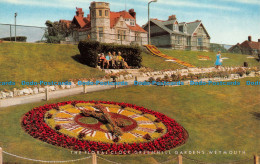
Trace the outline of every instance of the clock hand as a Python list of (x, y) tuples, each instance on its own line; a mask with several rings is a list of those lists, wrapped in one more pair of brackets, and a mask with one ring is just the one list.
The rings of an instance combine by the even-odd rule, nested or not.
[(84, 110), (81, 112), (86, 116), (91, 116), (96, 118), (103, 122), (106, 121), (112, 126), (112, 130), (111, 130), (112, 132), (116, 137), (124, 135), (123, 134), (123, 132), (121, 128), (117, 126), (117, 125), (113, 118), (111, 117), (110, 112), (107, 111), (105, 107), (99, 104), (98, 104), (94, 106), (95, 108), (100, 110), (101, 112), (102, 113), (98, 113), (94, 111)]

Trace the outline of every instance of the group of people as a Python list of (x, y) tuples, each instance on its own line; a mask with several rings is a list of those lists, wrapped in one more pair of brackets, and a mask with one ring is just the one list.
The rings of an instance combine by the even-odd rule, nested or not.
[(103, 70), (104, 68), (108, 69), (110, 68), (115, 69), (124, 68), (129, 69), (129, 67), (127, 63), (121, 55), (121, 51), (120, 53), (119, 51), (117, 55), (116, 52), (113, 52), (111, 55), (111, 52), (108, 52), (106, 56), (104, 53), (98, 54), (98, 58), (100, 65), (100, 66)]

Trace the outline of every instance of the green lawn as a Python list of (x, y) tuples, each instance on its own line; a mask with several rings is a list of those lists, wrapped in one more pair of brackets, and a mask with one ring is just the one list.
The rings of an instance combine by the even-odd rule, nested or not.
[[(21, 85), (21, 81), (66, 81), (70, 79), (88, 78), (95, 77), (95, 78), (104, 76), (103, 72), (80, 63), (73, 59), (79, 52), (76, 45), (41, 44), (21, 43), (12, 43), (6, 42), (0, 44), (0, 82), (7, 82), (12, 81), (16, 82), (16, 86), (6, 86), (0, 85), (0, 89), (25, 88)], [(215, 53), (171, 50), (161, 49), (163, 53), (174, 57), (199, 67), (209, 67), (214, 66), (215, 58)], [(171, 62), (166, 62), (165, 59), (144, 53), (142, 53), (143, 60), (142, 65), (145, 67), (155, 70), (165, 70), (169, 69), (173, 70), (183, 68)], [(231, 58), (224, 61), (224, 66), (242, 66), (244, 61), (248, 62), (250, 66), (259, 66), (259, 63), (254, 59), (248, 59), (246, 55), (228, 54), (224, 54), (221, 56)], [(201, 61), (196, 57), (199, 55), (209, 56), (212, 60), (210, 61)]]
[(184, 68), (180, 66), (176, 64), (175, 64), (172, 62), (167, 62), (165, 61), (166, 59), (159, 57), (144, 53), (142, 53), (143, 63), (142, 61), (142, 66), (149, 68), (150, 68), (157, 71), (160, 70), (164, 70), (170, 69), (172, 70), (181, 69)]
[[(22, 115), (37, 106), (64, 101), (73, 100), (101, 100), (131, 103), (151, 109), (165, 114), (174, 119), (184, 127), (188, 131), (189, 135), (188, 142), (184, 145), (175, 149), (171, 150), (171, 154), (163, 155), (150, 155), (102, 156), (101, 157), (117, 162), (124, 163), (147, 164), (166, 161), (175, 157), (175, 151), (200, 151), (201, 154), (194, 155), (183, 155), (193, 159), (208, 162), (227, 162), (241, 160), (249, 158), (252, 160), (247, 162), (241, 162), (244, 164), (251, 164), (253, 159), (253, 155), (260, 152), (259, 138), (260, 131), (259, 126), (260, 100), (260, 93), (259, 86), (245, 86), (245, 80), (260, 81), (260, 78), (242, 79), (240, 86), (193, 86), (171, 87), (158, 87), (140, 86), (123, 88), (79, 95), (57, 99), (46, 102), (37, 103), (5, 108), (0, 108), (0, 145), (5, 151), (26, 157), (44, 160), (65, 160), (81, 158), (87, 155), (79, 155), (71, 154), (70, 150), (53, 146), (35, 139), (30, 136), (21, 129), (20, 122)], [(225, 151), (234, 150), (247, 152), (243, 155), (225, 155), (221, 154), (213, 155), (209, 155), (207, 151), (216, 151)], [(20, 160), (4, 155), (4, 162), (10, 162), (29, 163), (28, 161)], [(185, 159), (183, 164), (192, 164), (194, 163)], [(105, 161), (98, 159), (98, 163), (105, 164)], [(87, 162), (91, 164), (91, 159)], [(206, 154), (202, 154), (203, 150)], [(87, 163), (84, 161), (79, 163)]]
[[(192, 51), (188, 51), (174, 50), (164, 49), (160, 49), (161, 52), (165, 54), (176, 58), (189, 63), (196, 66), (197, 67), (213, 67), (216, 59), (216, 53), (214, 52), (210, 52)], [(222, 53), (222, 58), (225, 57), (230, 59), (224, 60), (223, 61), (223, 66), (243, 66), (244, 62), (248, 62), (250, 68), (251, 67), (256, 66), (260, 66), (259, 61), (258, 63), (256, 59), (248, 58), (246, 58), (250, 56), (249, 55), (245, 55), (228, 53)], [(197, 60), (199, 59), (198, 56), (200, 55), (207, 56), (211, 58), (211, 60), (203, 61), (205, 60)]]
[[(79, 52), (76, 45), (43, 44), (17, 43), (0, 43), (0, 81), (3, 82), (8, 81), (12, 81), (16, 82), (16, 86), (10, 86), (9, 89), (14, 87), (18, 88), (22, 87), (20, 84), (22, 80), (29, 81), (66, 81), (70, 79), (86, 78), (95, 77), (99, 77), (104, 76), (103, 72), (97, 69), (91, 68), (85, 65), (81, 64), (72, 58), (72, 57), (80, 53)], [(0, 86), (0, 90), (4, 88), (8, 89), (7, 86)]]
[[(6, 86), (0, 85), (0, 89), (25, 88), (21, 85), (21, 81), (42, 81), (66, 81), (70, 79), (88, 78), (95, 77), (100, 77), (105, 76), (103, 72), (93, 68), (87, 66), (80, 63), (72, 58), (79, 53), (78, 49), (76, 45), (41, 44), (21, 43), (12, 43), (6, 42), (0, 44), (0, 82), (7, 82), (12, 81), (16, 82), (16, 86)], [(143, 60), (142, 66), (152, 68), (153, 70), (157, 70), (174, 69), (181, 68), (177, 65), (172, 63), (167, 62), (166, 63), (164, 59), (143, 53), (142, 52)]]

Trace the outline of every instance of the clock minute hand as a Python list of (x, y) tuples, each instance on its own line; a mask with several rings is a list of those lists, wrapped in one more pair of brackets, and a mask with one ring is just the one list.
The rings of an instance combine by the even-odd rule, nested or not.
[(117, 125), (112, 117), (111, 118), (110, 112), (107, 111), (105, 107), (99, 104), (98, 104), (94, 106), (95, 108), (100, 110), (102, 112), (105, 119), (112, 127), (112, 131), (114, 135), (118, 137), (118, 136), (122, 136), (123, 134), (123, 132), (121, 128), (117, 126)]

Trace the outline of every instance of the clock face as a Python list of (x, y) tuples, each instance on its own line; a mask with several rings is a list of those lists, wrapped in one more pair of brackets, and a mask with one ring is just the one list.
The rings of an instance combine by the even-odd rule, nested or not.
[(188, 137), (186, 130), (172, 119), (163, 114), (138, 106), (132, 104), (101, 101), (72, 101), (42, 106), (34, 109), (24, 115), (22, 122), (23, 128), (33, 137), (52, 144), (76, 150), (87, 151), (96, 151), (103, 150), (110, 152), (114, 150), (126, 150), (131, 152), (136, 151), (163, 151), (171, 149), (184, 143)]
[[(55, 130), (55, 126), (60, 125), (61, 129), (59, 131), (64, 134), (71, 136), (77, 136), (82, 133), (85, 136), (81, 138), (85, 140), (96, 141), (100, 141), (108, 143), (115, 143), (113, 141), (116, 137), (113, 132), (113, 126), (108, 121), (99, 119), (98, 117), (93, 116), (95, 114), (102, 114), (99, 108), (98, 110), (95, 103), (79, 103), (74, 106), (70, 104), (64, 106), (60, 106), (59, 110), (53, 109), (46, 113), (46, 115), (51, 114), (53, 118), (45, 119), (45, 122), (51, 127)], [(121, 130), (122, 134), (118, 136), (118, 143), (124, 143), (145, 142), (149, 141), (142, 137), (148, 134), (153, 140), (162, 136), (167, 132), (167, 128), (163, 123), (159, 122), (154, 122), (157, 118), (150, 114), (143, 114), (142, 112), (130, 107), (123, 108), (118, 105), (104, 104), (100, 103), (99, 105), (101, 105), (115, 123)], [(82, 115), (83, 111), (90, 112), (94, 112), (93, 115), (86, 116), (83, 113)], [(155, 131), (159, 128), (164, 129), (160, 133)]]

